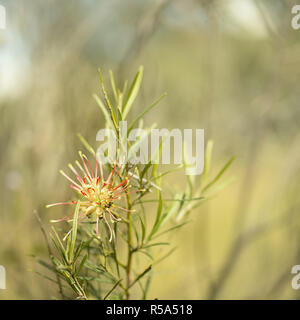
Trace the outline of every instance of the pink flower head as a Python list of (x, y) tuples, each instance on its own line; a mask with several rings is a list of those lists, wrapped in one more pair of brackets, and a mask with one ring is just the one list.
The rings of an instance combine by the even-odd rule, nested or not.
[[(67, 175), (64, 171), (60, 170), (60, 173), (71, 182), (70, 187), (76, 191), (83, 199), (80, 202), (79, 222), (83, 221), (86, 217), (90, 218), (92, 215), (96, 217), (96, 234), (98, 234), (99, 219), (102, 219), (107, 226), (110, 232), (110, 241), (112, 240), (113, 234), (113, 230), (108, 221), (108, 216), (112, 223), (122, 220), (116, 210), (120, 210), (128, 212), (129, 210), (118, 206), (114, 203), (128, 192), (129, 184), (129, 179), (127, 178), (119, 183), (116, 182), (120, 175), (119, 175), (121, 168), (116, 174), (117, 165), (115, 164), (106, 180), (104, 178), (102, 164), (98, 162), (95, 156), (95, 170), (93, 171), (92, 167), (87, 157), (82, 152), (78, 152), (82, 161), (82, 166), (79, 161), (75, 162), (78, 169), (71, 164), (68, 165), (75, 176), (77, 181), (74, 180)], [(76, 205), (78, 201), (72, 201), (68, 202), (63, 202), (46, 205), (50, 207), (58, 205)], [(74, 213), (61, 219), (57, 220), (52, 220), (52, 222), (61, 222), (70, 219), (74, 214)]]

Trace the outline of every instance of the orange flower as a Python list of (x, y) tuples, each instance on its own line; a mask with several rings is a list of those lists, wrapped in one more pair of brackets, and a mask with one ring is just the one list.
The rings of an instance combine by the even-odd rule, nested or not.
[[(128, 212), (130, 211), (115, 204), (115, 202), (125, 195), (129, 188), (130, 187), (128, 178), (117, 184), (116, 181), (120, 176), (121, 167), (118, 173), (116, 173), (117, 164), (115, 164), (106, 181), (104, 178), (102, 164), (97, 161), (95, 156), (96, 167), (94, 172), (87, 157), (83, 153), (79, 152), (80, 157), (82, 161), (82, 166), (79, 161), (75, 162), (82, 175), (74, 168), (72, 164), (67, 165), (75, 175), (77, 182), (70, 178), (64, 171), (60, 170), (60, 173), (71, 182), (70, 187), (74, 189), (83, 198), (80, 202), (79, 222), (83, 221), (86, 217), (91, 218), (95, 213), (96, 219), (96, 234), (98, 234), (99, 226), (99, 220), (102, 219), (107, 226), (110, 232), (110, 241), (112, 240), (114, 231), (108, 221), (107, 215), (112, 223), (122, 220), (116, 210), (120, 210)], [(72, 205), (77, 204), (77, 201), (70, 201), (51, 204), (46, 206), (47, 208), (59, 205)], [(75, 214), (73, 213), (59, 220), (52, 220), (52, 222), (61, 222), (69, 219)]]

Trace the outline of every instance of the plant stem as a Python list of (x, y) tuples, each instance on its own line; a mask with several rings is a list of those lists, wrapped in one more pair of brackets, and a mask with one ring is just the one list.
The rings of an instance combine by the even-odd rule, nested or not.
[[(51, 247), (45, 230), (40, 217), (39, 213), (35, 210), (34, 212), (36, 216), (38, 222), (40, 226), (41, 231), (44, 237), (47, 247), (49, 256), (54, 268), (56, 268), (56, 266), (51, 258), (53, 255)], [(56, 278), (59, 289), (59, 292), (63, 300), (64, 298), (65, 300), (65, 295), (64, 295), (62, 287), (61, 280), (57, 273), (56, 274)]]
[(88, 300), (84, 290), (78, 281), (77, 277), (75, 276), (71, 277), (73, 278), (73, 280), (76, 284), (78, 288), (78, 292), (80, 297), (85, 300)]
[[(130, 294), (129, 290), (131, 282), (131, 276), (132, 256), (132, 215), (131, 211), (129, 211), (128, 214), (128, 233), (127, 238), (128, 252), (128, 256), (126, 268), (126, 300), (129, 300), (130, 298)], [(131, 210), (131, 205), (130, 196), (128, 193), (126, 197), (127, 201), (127, 209), (129, 210)]]

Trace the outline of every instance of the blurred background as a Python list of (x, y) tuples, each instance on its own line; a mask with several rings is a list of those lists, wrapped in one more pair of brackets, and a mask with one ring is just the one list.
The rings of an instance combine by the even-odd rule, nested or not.
[[(40, 229), (32, 211), (38, 210), (47, 229), (50, 219), (61, 214), (60, 210), (45, 210), (45, 204), (69, 198), (71, 193), (67, 183), (57, 172), (77, 157), (77, 152), (82, 146), (76, 135), (80, 131), (93, 146), (98, 129), (103, 127), (104, 120), (92, 97), (92, 93), (100, 93), (97, 68), (101, 67), (106, 76), (111, 68), (119, 84), (132, 79), (139, 65), (145, 65), (145, 75), (140, 96), (132, 113), (137, 114), (166, 91), (168, 95), (155, 110), (146, 116), (146, 125), (157, 122), (159, 128), (205, 128), (206, 140), (214, 139), (213, 169), (216, 173), (233, 154), (238, 157), (227, 174), (235, 177), (234, 182), (193, 213), (192, 221), (171, 239), (179, 247), (172, 256), (154, 268), (155, 275), (148, 298), (171, 299), (294, 299), (300, 297), (300, 292), (291, 288), (291, 267), (300, 263), (300, 202), (299, 198), (300, 176), (300, 137), (298, 127), (300, 123), (299, 92), (300, 60), (300, 31), (292, 30), (291, 23), (293, 1), (283, 0), (143, 0), (47, 0), (0, 0), (7, 12), (7, 30), (0, 30), (0, 163), (0, 265), (5, 266), (7, 274), (7, 290), (0, 290), (0, 299), (49, 299), (56, 294), (56, 288), (35, 273), (37, 265), (32, 255), (46, 256), (47, 252)], [(180, 188), (180, 181), (172, 182)]]

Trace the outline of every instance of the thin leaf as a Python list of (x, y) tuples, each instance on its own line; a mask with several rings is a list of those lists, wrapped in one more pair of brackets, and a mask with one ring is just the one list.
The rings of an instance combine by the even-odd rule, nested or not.
[(169, 245), (171, 244), (168, 242), (157, 242), (159, 243), (155, 243), (144, 246), (143, 249), (149, 248), (154, 246)]
[(55, 280), (37, 271), (35, 271), (36, 274), (44, 278), (45, 279), (55, 283), (56, 284), (57, 284), (59, 283)]
[(128, 135), (133, 128), (136, 122), (140, 120), (141, 118), (155, 107), (167, 94), (165, 93), (160, 97), (152, 104), (148, 107), (141, 113), (138, 115), (136, 119), (132, 121), (130, 125), (128, 131)]
[(105, 296), (103, 299), (104, 300), (106, 300), (109, 296), (121, 282), (122, 280), (121, 278), (119, 281), (115, 283), (115, 284), (111, 289)]
[(148, 291), (149, 291), (149, 289), (152, 277), (152, 273), (150, 273), (147, 279), (144, 290), (143, 295), (143, 300), (146, 300)]
[(99, 76), (100, 76), (100, 80), (102, 88), (102, 89), (106, 103), (109, 109), (111, 114), (111, 118), (113, 122), (115, 129), (117, 130), (118, 125), (117, 127), (116, 116), (114, 110), (114, 109), (111, 103), (105, 87), (102, 74), (100, 68), (98, 68)]
[(153, 265), (156, 264), (160, 263), (161, 262), (171, 255), (177, 248), (176, 247), (172, 249), (168, 252), (168, 253), (159, 259), (154, 262)]
[(75, 211), (73, 218), (73, 222), (71, 235), (70, 240), (70, 244), (68, 252), (69, 261), (72, 262), (74, 257), (74, 251), (76, 242), (78, 225), (78, 217), (80, 205), (80, 201), (78, 201), (76, 206)]
[(110, 126), (111, 128), (115, 128), (114, 124), (106, 108), (100, 98), (95, 94), (93, 96), (99, 107), (103, 114), (106, 121)]
[(143, 244), (145, 238), (146, 230), (145, 225), (141, 217), (140, 216), (139, 214), (138, 216), (141, 226), (142, 231), (142, 235), (141, 244)]
[(161, 233), (156, 234), (153, 238), (154, 239), (158, 237), (163, 235), (164, 234), (175, 230), (180, 228), (189, 222), (189, 221), (185, 222), (184, 222), (178, 225), (172, 227), (166, 230), (161, 232)]
[(150, 233), (148, 237), (148, 241), (150, 241), (152, 237), (155, 233), (157, 231), (158, 225), (159, 224), (162, 211), (162, 201), (161, 192), (162, 191), (158, 190), (158, 204), (157, 208), (156, 219), (151, 232)]
[(84, 244), (84, 243), (82, 240), (77, 247), (74, 254), (74, 261), (78, 261), (77, 260), (83, 248)]
[(115, 83), (113, 74), (112, 70), (109, 70), (110, 79), (111, 85), (113, 92), (116, 103), (118, 102), (118, 97)]
[(67, 257), (66, 250), (63, 245), (54, 227), (52, 225), (52, 234), (50, 234), (50, 237), (53, 243), (56, 248), (56, 249), (61, 255), (65, 263), (69, 262), (68, 261)]
[(212, 154), (213, 148), (213, 141), (211, 140), (210, 139), (207, 143), (206, 149), (205, 152), (205, 159), (203, 172), (201, 178), (201, 182), (207, 181), (206, 180), (210, 171), (211, 165)]
[(144, 176), (150, 168), (151, 166), (151, 160), (149, 160), (149, 161), (145, 166), (143, 169), (142, 173), (141, 174), (141, 178), (140, 179), (142, 180)]
[(130, 288), (135, 285), (135, 283), (139, 281), (144, 276), (152, 269), (152, 265), (151, 265), (145, 269), (130, 285), (129, 288)]
[(219, 191), (223, 189), (228, 185), (235, 181), (235, 177), (230, 177), (228, 178), (221, 181), (223, 182), (219, 183), (211, 188), (210, 188), (209, 192), (206, 193), (206, 196), (207, 198), (211, 198), (212, 195)]
[[(206, 198), (202, 196), (201, 197), (197, 197), (188, 199), (184, 199), (184, 203), (185, 202), (192, 201), (203, 200)], [(165, 199), (162, 201), (167, 202), (182, 202), (183, 200), (181, 199)], [(139, 201), (143, 203), (152, 202), (158, 202), (161, 200), (155, 199), (150, 199), (141, 201)]]
[(132, 106), (134, 101), (136, 98), (140, 88), (143, 76), (143, 66), (140, 66), (139, 70), (138, 71), (132, 84), (125, 102), (123, 108), (123, 119), (125, 120)]
[(44, 267), (54, 272), (56, 272), (56, 268), (53, 267), (53, 265), (49, 264), (46, 262), (40, 259), (38, 259), (37, 262)]
[(79, 133), (77, 135), (80, 140), (86, 149), (93, 155), (95, 155), (96, 154), (94, 150), (83, 136)]
[(150, 260), (154, 261), (154, 259), (150, 253), (146, 251), (142, 250), (140, 250), (137, 252), (145, 254)]
[(80, 273), (87, 259), (88, 255), (87, 253), (83, 258), (76, 272), (77, 274), (81, 274)]
[(219, 172), (214, 179), (203, 188), (202, 192), (205, 192), (207, 190), (219, 180), (225, 172), (230, 166), (235, 159), (235, 157), (232, 157)]
[(155, 177), (157, 179), (162, 177), (168, 174), (176, 171), (181, 169), (183, 167), (182, 163), (181, 165), (179, 165), (172, 169), (166, 171), (162, 173)]

